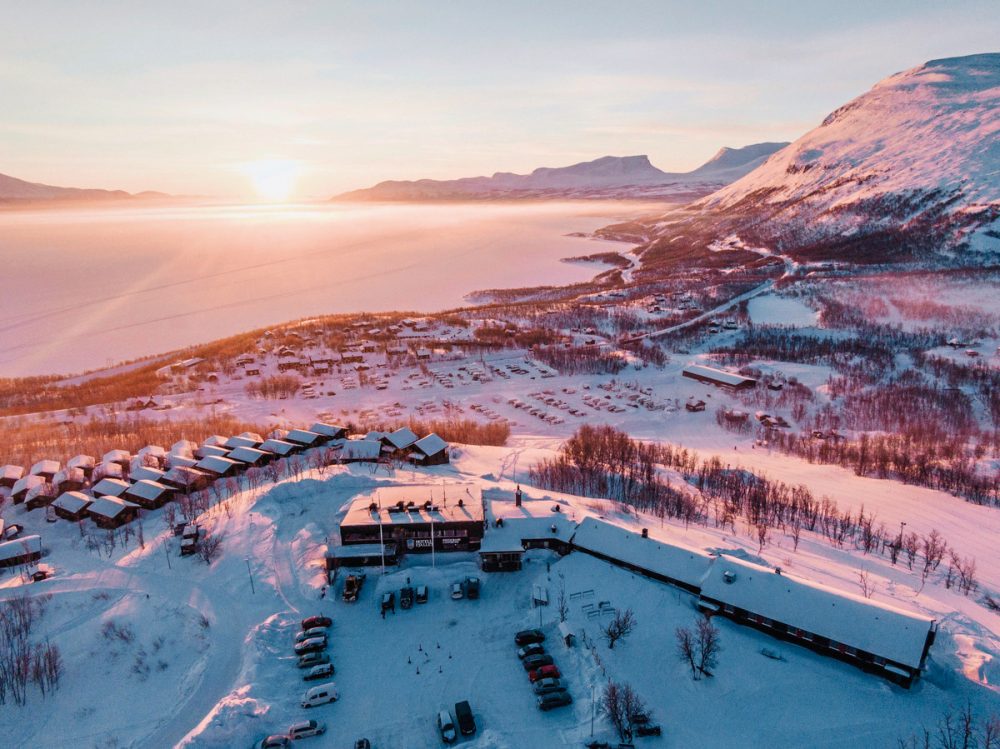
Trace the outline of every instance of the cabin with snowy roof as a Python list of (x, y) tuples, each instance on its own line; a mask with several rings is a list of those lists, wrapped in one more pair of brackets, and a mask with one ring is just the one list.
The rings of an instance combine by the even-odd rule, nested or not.
[(144, 479), (135, 482), (123, 495), (124, 499), (148, 510), (156, 509), (161, 507), (173, 497), (173, 490), (166, 485), (157, 481)]
[(18, 539), (0, 543), (0, 568), (9, 568), (38, 561), (42, 555), (42, 548), (40, 536), (36, 535), (31, 535)]
[(54, 512), (57, 517), (73, 522), (77, 522), (86, 517), (86, 510), (92, 502), (94, 498), (79, 491), (69, 491), (63, 493), (50, 504)]
[(424, 466), (436, 465), (449, 463), (448, 443), (435, 433), (431, 433), (413, 443), (410, 450), (409, 458), (414, 464)]
[(103, 496), (94, 500), (87, 509), (87, 513), (97, 526), (106, 529), (115, 529), (135, 520), (138, 515), (139, 507), (132, 502), (115, 497)]

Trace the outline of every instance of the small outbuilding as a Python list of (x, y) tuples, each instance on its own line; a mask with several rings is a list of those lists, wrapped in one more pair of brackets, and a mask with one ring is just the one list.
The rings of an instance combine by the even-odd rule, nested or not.
[(0, 466), (0, 486), (5, 487), (12, 488), (18, 480), (24, 476), (24, 469), (20, 466), (9, 464)]
[(94, 498), (79, 491), (69, 491), (62, 494), (52, 502), (51, 506), (57, 517), (73, 522), (77, 522), (83, 519), (87, 514), (87, 509), (92, 502)]
[(30, 474), (43, 477), (46, 481), (51, 482), (55, 475), (60, 470), (61, 466), (60, 462), (55, 460), (46, 459), (37, 462), (31, 467)]
[(157, 481), (143, 479), (134, 483), (124, 494), (125, 499), (136, 504), (145, 509), (151, 510), (161, 507), (172, 498), (173, 492), (171, 488)]
[(42, 555), (42, 548), (40, 536), (36, 535), (30, 535), (0, 544), (0, 568), (9, 568), (38, 561)]
[(138, 515), (139, 507), (132, 502), (109, 496), (103, 496), (95, 499), (87, 509), (87, 513), (97, 526), (107, 529), (117, 528), (135, 520)]

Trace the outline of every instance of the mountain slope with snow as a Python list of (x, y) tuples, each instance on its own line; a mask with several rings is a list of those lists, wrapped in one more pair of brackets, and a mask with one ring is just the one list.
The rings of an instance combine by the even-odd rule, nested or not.
[(906, 256), (961, 250), (1000, 252), (1000, 80), (1000, 54), (993, 53), (933, 61), (886, 78), (864, 94), (831, 113), (818, 127), (767, 159), (758, 168), (693, 206), (715, 217), (728, 232), (736, 230), (745, 240), (787, 251), (836, 257), (864, 251), (858, 245), (869, 240), (874, 251)]
[(482, 199), (491, 198), (590, 197), (647, 197), (687, 195), (703, 195), (746, 174), (760, 164), (768, 156), (786, 145), (782, 143), (763, 143), (735, 149), (723, 148), (710, 161), (693, 171), (684, 173), (666, 173), (653, 165), (645, 155), (622, 157), (607, 156), (591, 161), (560, 168), (541, 167), (526, 175), (499, 171), (490, 177), (475, 177), (450, 180), (385, 181), (370, 188), (353, 191), (337, 196), (337, 200), (375, 200), (398, 201)]

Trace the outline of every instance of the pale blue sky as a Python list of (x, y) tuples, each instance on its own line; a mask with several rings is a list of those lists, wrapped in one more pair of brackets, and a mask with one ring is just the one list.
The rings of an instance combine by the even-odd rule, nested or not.
[(1000, 47), (1000, 5), (997, 1), (935, 2), (876, 0), (721, 2), (374, 2), (60, 2), (0, 0), (0, 172), (49, 183), (207, 194), (245, 195), (249, 188), (243, 164), (262, 159), (288, 159), (302, 165), (299, 196), (322, 196), (389, 178), (443, 178), (562, 165), (607, 154), (648, 154), (655, 165), (668, 170), (692, 169), (722, 146), (795, 138), (832, 110), (888, 75), (931, 59), (989, 51)]

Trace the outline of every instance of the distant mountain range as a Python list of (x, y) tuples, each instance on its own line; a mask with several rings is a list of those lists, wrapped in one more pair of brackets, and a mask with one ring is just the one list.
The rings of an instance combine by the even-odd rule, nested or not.
[(992, 53), (933, 61), (886, 78), (864, 94), (831, 113), (823, 122), (749, 173), (691, 206), (689, 219), (668, 224), (648, 222), (652, 249), (667, 252), (667, 246), (698, 241), (705, 245), (735, 234), (744, 245), (760, 247), (800, 257), (875, 262), (939, 259), (950, 263), (973, 264), (1000, 256), (1000, 54)]
[(78, 201), (95, 201), (118, 200), (141, 198), (167, 198), (167, 194), (149, 191), (134, 194), (119, 190), (112, 190), (62, 187), (30, 182), (2, 174), (0, 174), (0, 201), (7, 202)]
[(346, 192), (333, 200), (400, 201), (565, 198), (602, 198), (625, 197), (691, 199), (706, 194), (747, 174), (787, 143), (761, 143), (741, 148), (723, 148), (710, 160), (691, 172), (679, 173), (665, 172), (653, 166), (646, 155), (622, 157), (607, 156), (591, 161), (558, 168), (542, 167), (527, 175), (499, 172), (490, 177), (474, 177), (450, 180), (385, 181), (370, 188)]

